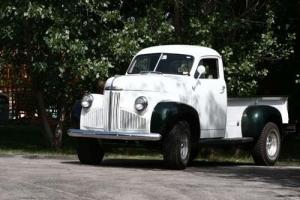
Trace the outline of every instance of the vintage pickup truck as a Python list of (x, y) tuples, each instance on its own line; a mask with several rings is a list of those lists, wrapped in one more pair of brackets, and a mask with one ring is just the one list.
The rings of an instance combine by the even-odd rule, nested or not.
[(237, 98), (227, 98), (227, 92), (223, 69), (223, 63), (220, 54), (213, 49), (199, 46), (181, 45), (167, 45), (151, 47), (141, 50), (133, 59), (125, 75), (112, 77), (106, 81), (104, 94), (86, 94), (81, 101), (81, 105), (73, 107), (72, 119), (75, 124), (73, 128), (68, 130), (68, 135), (78, 139), (77, 151), (80, 162), (86, 164), (98, 164), (102, 161), (105, 151), (101, 143), (106, 140), (149, 141), (157, 143), (161, 147), (165, 163), (171, 168), (178, 169), (184, 169), (192, 159), (196, 157), (199, 145), (213, 143), (225, 143), (246, 144), (250, 147), (255, 163), (261, 165), (274, 165), (279, 156), (282, 139), (285, 132), (292, 131), (293, 127), (288, 125), (289, 121), (287, 107), (287, 98), (281, 97)]

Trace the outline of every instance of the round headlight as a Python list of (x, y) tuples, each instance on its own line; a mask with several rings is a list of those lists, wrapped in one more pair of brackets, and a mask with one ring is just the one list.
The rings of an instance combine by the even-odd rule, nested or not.
[(138, 97), (135, 101), (135, 109), (140, 112), (146, 109), (148, 105), (148, 103), (146, 97), (142, 96), (140, 97)]
[(89, 94), (87, 95), (86, 95), (82, 98), (81, 105), (83, 108), (89, 108), (92, 104), (93, 100), (93, 96)]

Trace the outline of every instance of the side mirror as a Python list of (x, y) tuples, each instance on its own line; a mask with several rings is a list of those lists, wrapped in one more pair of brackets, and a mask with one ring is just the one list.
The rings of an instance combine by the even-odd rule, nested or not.
[(199, 74), (197, 78), (198, 80), (201, 76), (202, 75), (206, 73), (206, 70), (204, 66), (203, 65), (199, 65), (197, 69), (198, 74)]
[(201, 76), (202, 75), (206, 73), (206, 70), (204, 66), (203, 65), (199, 65), (197, 68), (198, 76), (196, 80), (196, 84), (193, 86), (192, 87), (194, 91), (199, 83), (200, 85), (200, 80), (199, 79)]

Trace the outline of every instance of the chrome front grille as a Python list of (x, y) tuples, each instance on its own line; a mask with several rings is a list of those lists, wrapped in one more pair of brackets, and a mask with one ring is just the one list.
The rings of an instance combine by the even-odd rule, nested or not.
[(86, 127), (90, 127), (103, 129), (107, 129), (108, 121), (107, 109), (92, 109), (88, 110), (82, 109), (81, 116), (81, 122), (82, 126)]
[(97, 107), (93, 107), (87, 110), (82, 108), (81, 117), (81, 126), (88, 129), (92, 128), (93, 129), (100, 129), (116, 131), (120, 130), (124, 131), (129, 130), (146, 130), (146, 119), (134, 113), (126, 111), (120, 108), (120, 92), (113, 91), (110, 95), (109, 91), (108, 94), (104, 96), (103, 103), (101, 108)]
[(97, 109), (99, 110), (92, 109), (88, 110), (82, 109), (81, 116), (81, 124), (88, 127), (95, 127), (104, 128), (105, 122), (107, 119), (104, 118), (104, 114), (103, 109)]
[(123, 110), (121, 110), (120, 115), (121, 115), (120, 120), (120, 128), (123, 129), (138, 130), (142, 130), (146, 129), (146, 119), (139, 116), (133, 113), (128, 112)]

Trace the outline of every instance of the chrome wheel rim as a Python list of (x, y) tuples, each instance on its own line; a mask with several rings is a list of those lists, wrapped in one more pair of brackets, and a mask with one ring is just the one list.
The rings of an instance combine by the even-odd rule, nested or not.
[(184, 139), (183, 137), (180, 145), (180, 153), (181, 159), (184, 159), (182, 160), (186, 159), (186, 158), (188, 154), (188, 140), (185, 136)]
[(266, 144), (266, 151), (269, 158), (274, 158), (276, 156), (278, 149), (278, 143), (279, 143), (276, 130), (271, 130), (267, 137)]

